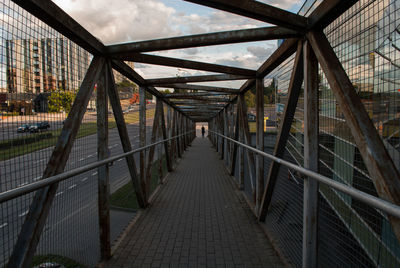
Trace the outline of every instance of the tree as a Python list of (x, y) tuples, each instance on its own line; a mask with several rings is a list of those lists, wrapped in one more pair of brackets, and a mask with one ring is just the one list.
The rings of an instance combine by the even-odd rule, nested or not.
[(67, 114), (70, 111), (74, 100), (76, 96), (76, 93), (72, 91), (67, 91), (63, 89), (60, 89), (53, 91), (49, 97), (48, 98), (48, 102), (49, 112), (58, 112), (65, 111)]

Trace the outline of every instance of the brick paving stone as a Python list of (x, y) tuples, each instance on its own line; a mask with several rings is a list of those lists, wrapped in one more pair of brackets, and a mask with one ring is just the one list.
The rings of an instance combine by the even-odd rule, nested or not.
[(175, 171), (169, 174), (167, 183), (163, 185), (161, 190), (151, 206), (145, 211), (125, 237), (118, 248), (116, 254), (106, 263), (104, 267), (132, 267), (136, 266), (159, 267), (195, 267), (199, 266), (212, 267), (282, 267), (283, 265), (249, 209), (241, 198), (232, 184), (222, 162), (208, 140), (203, 138), (196, 138), (184, 155)]

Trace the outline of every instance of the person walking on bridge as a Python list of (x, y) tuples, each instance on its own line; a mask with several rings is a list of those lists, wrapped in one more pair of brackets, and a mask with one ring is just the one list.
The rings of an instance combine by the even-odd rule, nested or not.
[(204, 138), (205, 132), (204, 124), (201, 129), (202, 135), (203, 139)]

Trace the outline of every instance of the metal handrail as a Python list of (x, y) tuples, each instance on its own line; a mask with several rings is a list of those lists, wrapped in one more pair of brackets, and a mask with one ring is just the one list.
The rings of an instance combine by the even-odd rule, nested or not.
[(297, 171), (324, 184), (349, 195), (354, 198), (376, 208), (386, 212), (387, 213), (400, 219), (400, 206), (394, 204), (366, 193), (344, 184), (333, 180), (332, 179), (315, 172), (294, 164), (282, 159), (272, 155), (259, 150), (250, 146), (237, 141), (233, 139), (213, 131), (209, 130), (209, 132), (231, 141), (237, 144), (254, 152), (272, 160), (287, 167)]
[(156, 142), (137, 149), (132, 150), (115, 156), (104, 159), (66, 172), (49, 177), (40, 180), (29, 184), (0, 193), (0, 204), (11, 199), (21, 196), (52, 184), (60, 182), (74, 176), (81, 174), (85, 172), (107, 164), (109, 163), (147, 149), (151, 147), (165, 142), (188, 134), (195, 131), (192, 130), (173, 137)]

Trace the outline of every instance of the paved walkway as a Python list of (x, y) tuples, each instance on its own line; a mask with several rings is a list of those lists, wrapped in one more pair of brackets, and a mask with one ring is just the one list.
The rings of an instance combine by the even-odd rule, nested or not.
[(145, 211), (121, 243), (112, 259), (106, 263), (106, 267), (242, 267), (278, 267), (282, 265), (270, 243), (258, 225), (255, 218), (248, 208), (246, 203), (238, 197), (223, 164), (206, 138), (196, 138), (185, 153), (183, 158), (175, 171), (170, 174), (166, 183), (150, 208)]

